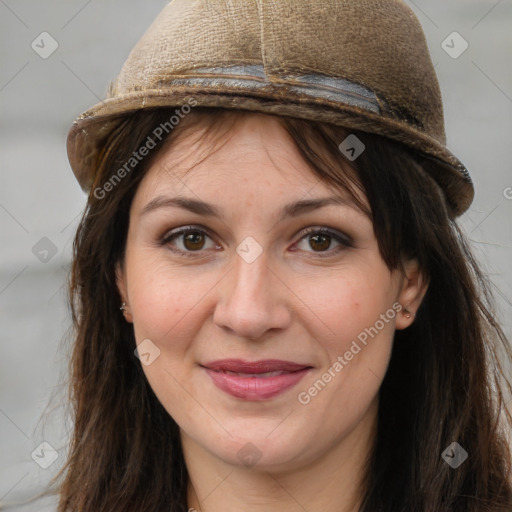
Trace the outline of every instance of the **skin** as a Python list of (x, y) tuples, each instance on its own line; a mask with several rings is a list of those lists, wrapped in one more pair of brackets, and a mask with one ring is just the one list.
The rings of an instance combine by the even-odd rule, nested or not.
[[(137, 345), (147, 338), (161, 353), (143, 369), (155, 394), (180, 427), (185, 460), (190, 476), (188, 507), (204, 511), (355, 511), (362, 498), (357, 488), (375, 433), (379, 389), (389, 363), (394, 330), (407, 328), (415, 318), (401, 312), (388, 322), (308, 404), (298, 402), (298, 394), (309, 389), (350, 347), (354, 339), (397, 302), (415, 313), (427, 288), (414, 260), (405, 263), (405, 273), (389, 270), (380, 256), (371, 221), (351, 203), (331, 205), (278, 221), (283, 205), (296, 201), (342, 194), (315, 177), (278, 121), (263, 114), (242, 114), (238, 119), (233, 135), (216, 151), (198, 163), (198, 156), (208, 154), (203, 137), (190, 135), (163, 149), (142, 181), (132, 203), (125, 259), (117, 268), (117, 285), (126, 304), (125, 319), (133, 324)], [(310, 365), (314, 367), (296, 386), (273, 398), (261, 402), (234, 398), (216, 387), (199, 363), (228, 357), (248, 360), (281, 359)], [(173, 206), (161, 206), (143, 213), (144, 208), (158, 197), (174, 197), (180, 195), (212, 203), (224, 212), (222, 219), (201, 215)], [(329, 227), (353, 239), (350, 247), (328, 237), (326, 247), (302, 232), (309, 227)], [(193, 224), (207, 229), (200, 242), (186, 243), (183, 235), (161, 244), (172, 229)], [(263, 252), (249, 264), (235, 250), (248, 235), (255, 239)], [(256, 465), (244, 465), (237, 455), (241, 449), (249, 450)], [(180, 256), (170, 249), (187, 252), (191, 257)]]

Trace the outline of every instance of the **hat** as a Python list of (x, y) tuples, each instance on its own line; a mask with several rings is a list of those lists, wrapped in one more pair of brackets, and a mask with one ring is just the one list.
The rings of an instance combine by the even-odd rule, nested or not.
[(447, 149), (440, 88), (420, 23), (410, 8), (399, 0), (172, 0), (161, 12), (132, 50), (115, 80), (110, 84), (106, 99), (87, 110), (73, 123), (67, 138), (68, 157), (75, 175), (85, 192), (91, 188), (102, 147), (110, 134), (128, 114), (145, 108), (183, 106), (194, 98), (194, 105), (244, 110), (326, 122), (351, 129), (381, 135), (405, 145), (426, 159), (423, 165), (444, 191), (450, 212), (455, 217), (469, 208), (475, 193), (467, 168)]

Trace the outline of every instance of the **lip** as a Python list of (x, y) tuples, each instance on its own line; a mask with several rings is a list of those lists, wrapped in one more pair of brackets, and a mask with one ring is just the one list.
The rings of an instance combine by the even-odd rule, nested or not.
[[(312, 366), (288, 361), (270, 359), (251, 362), (238, 359), (226, 359), (209, 362), (201, 365), (217, 387), (223, 391), (237, 398), (256, 401), (265, 400), (272, 398), (286, 391), (298, 383), (312, 368)], [(268, 373), (275, 373), (269, 376)]]

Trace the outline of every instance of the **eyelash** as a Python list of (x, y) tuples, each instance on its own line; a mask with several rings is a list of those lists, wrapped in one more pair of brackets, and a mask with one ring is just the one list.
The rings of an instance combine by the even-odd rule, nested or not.
[[(326, 227), (321, 228), (315, 227), (311, 227), (306, 229), (302, 232), (298, 243), (311, 234), (318, 234), (327, 235), (331, 237), (341, 244), (339, 247), (326, 251), (314, 252), (315, 257), (325, 258), (330, 257), (347, 248), (353, 247), (351, 239), (346, 235), (344, 235), (337, 231)], [(182, 235), (193, 233), (199, 233), (212, 238), (207, 230), (199, 226), (190, 225), (179, 228), (165, 235), (159, 245), (167, 245), (174, 239)], [(194, 257), (203, 250), (194, 251), (182, 251), (182, 250), (169, 247), (172, 252), (184, 257)]]

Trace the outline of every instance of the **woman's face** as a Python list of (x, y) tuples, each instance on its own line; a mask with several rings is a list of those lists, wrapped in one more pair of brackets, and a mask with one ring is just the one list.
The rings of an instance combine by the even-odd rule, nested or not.
[[(189, 136), (161, 152), (140, 184), (131, 207), (125, 259), (117, 274), (120, 293), (127, 304), (126, 319), (133, 323), (143, 369), (154, 393), (180, 427), (185, 448), (233, 464), (287, 469), (306, 465), (330, 451), (341, 450), (346, 454), (367, 441), (376, 418), (378, 392), (389, 361), (394, 330), (410, 324), (400, 305), (415, 311), (418, 286), (413, 262), (409, 265), (408, 278), (397, 271), (390, 272), (381, 257), (370, 219), (353, 205), (349, 198), (320, 181), (304, 162), (288, 134), (274, 118), (260, 114), (241, 115), (229, 140), (218, 150), (199, 162), (205, 139)], [(328, 199), (323, 206), (310, 203)]]

